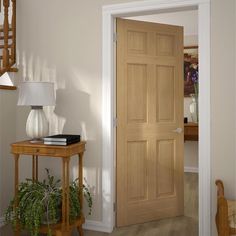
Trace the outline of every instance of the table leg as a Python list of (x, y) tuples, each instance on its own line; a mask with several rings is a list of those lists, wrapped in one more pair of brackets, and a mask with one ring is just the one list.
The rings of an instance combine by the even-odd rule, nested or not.
[[(19, 181), (19, 159), (20, 155), (18, 154), (14, 154), (15, 162), (15, 200), (16, 198), (15, 205), (15, 209), (18, 205), (18, 197)], [(16, 229), (14, 234), (15, 236), (19, 236), (20, 234), (20, 229), (18, 221), (16, 223)]]
[(38, 181), (38, 156), (36, 155), (32, 155), (32, 178), (33, 182)]
[(35, 165), (36, 171), (36, 175), (35, 178), (37, 182), (38, 180), (38, 157), (36, 154), (35, 158), (36, 166)]
[(79, 189), (81, 189), (79, 197), (80, 202), (81, 206), (81, 211), (83, 207), (83, 154), (85, 153), (80, 153), (79, 156), (79, 162), (78, 171), (79, 185)]
[(35, 180), (35, 157), (36, 156), (32, 155), (32, 177), (33, 183)]
[(69, 181), (70, 177), (70, 173), (69, 169), (70, 165), (70, 158), (69, 156), (66, 160), (66, 229), (68, 232), (69, 228), (70, 221), (69, 217), (70, 213), (70, 205), (69, 207), (70, 201), (70, 185)]
[(64, 158), (62, 158), (62, 226), (63, 230), (65, 228), (66, 218), (66, 204), (65, 199), (66, 201), (65, 196), (65, 180), (66, 182), (65, 178), (66, 174), (65, 176), (66, 169), (65, 171), (66, 167), (66, 162)]
[[(84, 153), (79, 153), (78, 156), (79, 156), (78, 159), (78, 175), (79, 181), (78, 186), (79, 184), (79, 189), (81, 190), (79, 196), (78, 195), (80, 202), (81, 210), (82, 212), (83, 206), (83, 157)], [(83, 233), (82, 225), (81, 225), (77, 227), (77, 229), (79, 233), (80, 236), (81, 236), (85, 235)]]
[(79, 235), (81, 236), (85, 235), (83, 233), (82, 225), (81, 225), (76, 229), (78, 229)]
[(69, 215), (70, 210), (69, 207), (70, 200), (69, 199), (70, 195), (69, 197), (70, 184), (69, 182), (70, 174), (69, 170), (70, 162), (70, 157), (65, 157), (67, 158), (63, 158), (63, 164), (62, 189), (62, 229), (68, 231), (69, 231), (69, 226), (70, 222)]
[(19, 184), (19, 155), (17, 154), (14, 155), (15, 159), (15, 195), (17, 199)]

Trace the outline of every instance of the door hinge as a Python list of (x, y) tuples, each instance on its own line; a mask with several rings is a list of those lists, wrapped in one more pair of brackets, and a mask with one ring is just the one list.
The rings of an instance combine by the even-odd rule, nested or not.
[(116, 212), (116, 203), (113, 203), (113, 211)]
[(119, 119), (115, 118), (113, 120), (113, 127), (117, 127), (118, 120)]
[(118, 39), (118, 36), (116, 32), (114, 33), (113, 34), (113, 42), (116, 43)]

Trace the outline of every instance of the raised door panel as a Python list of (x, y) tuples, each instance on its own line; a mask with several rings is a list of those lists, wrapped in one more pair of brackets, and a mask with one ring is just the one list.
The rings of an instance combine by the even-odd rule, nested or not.
[(127, 112), (128, 118), (127, 116), (128, 123), (133, 122), (143, 123), (146, 122), (147, 118), (147, 69), (146, 65), (138, 64), (128, 64), (127, 73)]
[(158, 139), (156, 148), (157, 168), (156, 174), (157, 186), (156, 188), (157, 192), (157, 199), (158, 197), (162, 197), (173, 196), (175, 193), (175, 183), (174, 179), (175, 165), (175, 141), (173, 140), (159, 140)]
[(147, 142), (145, 141), (129, 141), (127, 145), (128, 146), (127, 151), (128, 149), (127, 158), (127, 167), (128, 177), (127, 181), (128, 181), (127, 187), (128, 191), (128, 201), (131, 202), (139, 200), (143, 200), (147, 199), (147, 146)]
[(161, 34), (157, 34), (156, 36), (156, 40), (157, 56), (174, 56), (175, 54), (175, 37), (173, 35)]
[(146, 32), (132, 31), (128, 31), (127, 43), (128, 47), (128, 53), (131, 54), (146, 54), (147, 52), (147, 34)]
[(174, 122), (175, 118), (175, 88), (176, 90), (175, 84), (174, 67), (170, 66), (159, 66), (159, 64), (156, 68), (156, 92), (157, 116), (157, 122)]

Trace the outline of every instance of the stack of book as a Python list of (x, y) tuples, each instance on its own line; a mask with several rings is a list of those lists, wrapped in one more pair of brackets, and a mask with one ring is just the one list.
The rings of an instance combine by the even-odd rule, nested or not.
[(48, 136), (43, 138), (44, 142), (44, 144), (49, 145), (57, 145), (64, 146), (75, 143), (80, 142), (80, 135), (75, 135), (61, 134), (57, 134), (59, 135)]

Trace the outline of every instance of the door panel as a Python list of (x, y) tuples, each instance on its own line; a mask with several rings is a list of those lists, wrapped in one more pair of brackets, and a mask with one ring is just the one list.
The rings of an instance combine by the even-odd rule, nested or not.
[(161, 34), (157, 33), (156, 36), (156, 40), (157, 40), (156, 44), (157, 48), (157, 56), (174, 56), (175, 54), (175, 40), (173, 35), (169, 35)]
[(157, 198), (159, 197), (170, 196), (174, 196), (175, 192), (174, 176), (175, 164), (175, 152), (174, 154), (175, 148), (175, 141), (173, 140), (159, 140), (161, 141), (157, 141), (157, 148), (156, 152), (157, 158), (157, 169), (156, 173), (157, 187), (156, 185), (157, 193)]
[(157, 108), (157, 122), (174, 122), (175, 109), (174, 98), (175, 87), (174, 68), (173, 66), (157, 66), (157, 70), (156, 75), (157, 75), (156, 79), (157, 79), (156, 86), (156, 90), (157, 102), (156, 100)]
[(128, 119), (128, 123), (133, 122), (143, 123), (147, 121), (147, 70), (146, 65), (136, 64), (128, 64), (127, 86), (127, 99), (128, 105), (127, 109)]
[(128, 179), (128, 201), (130, 202), (139, 200), (143, 200), (147, 199), (147, 174), (146, 176), (147, 168), (147, 142), (143, 141), (130, 141), (128, 142), (127, 169), (128, 174), (129, 172)]
[(147, 52), (147, 33), (145, 32), (132, 31), (128, 31), (127, 36), (128, 34), (128, 53), (133, 54), (146, 54)]
[(118, 121), (117, 128), (117, 226), (122, 226), (150, 221), (183, 214), (183, 135), (172, 131), (179, 127), (183, 129), (183, 31), (182, 27), (118, 19), (117, 24), (118, 41), (117, 46), (117, 117)]

